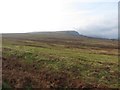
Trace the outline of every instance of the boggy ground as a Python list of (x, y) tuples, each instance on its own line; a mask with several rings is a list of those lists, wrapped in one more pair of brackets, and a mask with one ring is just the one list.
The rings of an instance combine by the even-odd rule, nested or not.
[(3, 78), (5, 82), (4, 81), (4, 85), (6, 82), (8, 85), (8, 87), (17, 88), (22, 88), (20, 87), (25, 88), (68, 88), (66, 87), (73, 88), (91, 88), (100, 87), (104, 88), (108, 86), (102, 85), (104, 86), (98, 86), (94, 84), (94, 85), (88, 83), (88, 84), (83, 83), (81, 80), (77, 79), (72, 79), (69, 74), (66, 74), (68, 73), (64, 71), (56, 72), (51, 72), (53, 71), (43, 69), (43, 70), (36, 69), (35, 65), (38, 63), (35, 63), (27, 65), (19, 61), (16, 61), (16, 58), (12, 58), (12, 62), (11, 63), (11, 59), (9, 59), (3, 58)]
[(2, 67), (3, 85), (3, 90), (7, 88), (13, 88), (11, 89), (22, 88), (28, 89), (39, 88), (75, 88), (86, 89), (86, 88), (106, 90), (112, 88), (116, 88), (116, 90), (119, 86), (118, 81), (118, 73), (119, 75), (118, 66), (118, 54), (117, 41), (107, 40), (81, 39), (63, 39), (51, 38), (53, 39), (47, 38), (43, 39), (45, 38), (38, 39), (31, 39), (9, 38), (3, 38), (3, 45), (2, 49), (3, 49), (2, 63)]
[[(31, 88), (35, 89), (33, 88), (44, 88), (42, 89), (47, 88), (73, 88), (88, 89), (86, 88), (93, 90), (104, 90), (102, 89), (107, 90), (109, 90), (109, 87), (106, 85), (97, 85), (97, 83), (87, 83), (82, 80), (78, 79), (75, 79), (72, 77), (66, 72), (65, 71), (53, 72), (52, 71), (43, 69), (43, 70), (36, 69), (35, 65), (38, 63), (28, 64), (27, 66), (26, 64), (19, 61), (16, 61), (16, 58), (12, 58), (12, 62), (11, 63), (11, 59), (3, 58), (3, 81), (4, 79), (3, 85), (3, 89), (4, 87), (7, 88), (13, 88), (11, 89), (20, 88), (31, 89)], [(116, 88), (115, 90), (117, 90)]]

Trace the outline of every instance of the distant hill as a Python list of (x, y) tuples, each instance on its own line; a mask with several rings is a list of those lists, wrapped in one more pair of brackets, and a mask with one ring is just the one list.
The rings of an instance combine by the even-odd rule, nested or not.
[(80, 34), (76, 31), (57, 31), (53, 32), (32, 32), (28, 34), (36, 34), (50, 36), (55, 36), (60, 37), (73, 36), (80, 36)]
[(55, 38), (70, 39), (89, 39), (104, 40), (109, 40), (111, 39), (99, 38), (95, 37), (91, 37), (79, 34), (77, 31), (56, 31), (52, 32), (35, 32), (21, 33), (6, 33), (2, 34), (3, 39), (5, 37), (6, 38), (21, 39), (32, 39), (36, 40), (44, 38)]
[(47, 42), (52, 44), (55, 43), (55, 44), (57, 43), (60, 44), (58, 43), (68, 44), (66, 45), (72, 44), (76, 46), (76, 45), (78, 46), (80, 45), (85, 46), (89, 47), (87, 46), (97, 47), (112, 48), (118, 48), (117, 45), (118, 45), (117, 42), (119, 41), (115, 40), (101, 38), (97, 38), (89, 37), (82, 35), (75, 31), (57, 31), (55, 32), (37, 32), (21, 33), (12, 33), (2, 34), (2, 39), (12, 40), (15, 41), (19, 41), (17, 42), (22, 41), (22, 42), (25, 41), (29, 40), (32, 41), (45, 42), (45, 43)]
[(21, 33), (12, 33), (2, 34), (3, 37), (12, 38), (30, 38), (28, 39), (32, 38), (39, 39), (44, 37), (45, 38), (70, 38), (68, 39), (73, 38), (86, 37), (82, 35), (81, 35), (76, 31), (56, 31), (54, 32), (35, 32)]

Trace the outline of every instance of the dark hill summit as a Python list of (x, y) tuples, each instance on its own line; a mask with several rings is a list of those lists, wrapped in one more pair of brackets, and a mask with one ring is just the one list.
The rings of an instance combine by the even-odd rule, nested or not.
[(77, 38), (82, 36), (82, 37), (84, 36), (80, 35), (77, 31), (55, 31), (53, 32), (35, 32), (21, 33), (12, 33), (2, 34), (3, 37), (12, 38), (22, 38), (20, 39), (24, 38), (22, 39), (26, 38), (24, 39), (30, 39), (35, 38), (33, 39), (47, 38), (64, 38), (62, 39), (66, 38), (70, 38), (68, 39), (73, 38)]
[(29, 34), (37, 34), (51, 36), (56, 36), (58, 37), (61, 36), (59, 37), (64, 36), (80, 36), (80, 34), (76, 31), (56, 31), (54, 32), (32, 32)]

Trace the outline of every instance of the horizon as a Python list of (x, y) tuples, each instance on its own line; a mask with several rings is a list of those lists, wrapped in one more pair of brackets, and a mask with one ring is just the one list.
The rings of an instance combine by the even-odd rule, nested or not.
[(118, 38), (107, 38), (103, 37), (91, 36), (86, 35), (82, 34), (79, 33), (78, 31), (74, 30), (63, 30), (65, 31), (61, 30), (63, 31), (41, 31), (31, 32), (18, 33), (1, 33), (4, 34), (23, 34), (34, 33), (32, 34), (37, 33), (51, 33), (52, 32), (52, 33), (56, 32), (54, 33), (59, 32), (77, 32), (81, 37), (81, 35), (87, 37), (92, 38), (104, 39), (113, 40), (111, 39), (118, 40)]
[(2, 11), (1, 17), (2, 17), (0, 22), (1, 26), (0, 29), (1, 29), (0, 33), (18, 33), (37, 32), (46, 32), (51, 31), (49, 32), (58, 31), (74, 30), (76, 31), (80, 34), (93, 37), (110, 38), (118, 38), (118, 23), (117, 25), (118, 19), (118, 8), (117, 3), (118, 5), (118, 0), (111, 0), (107, 1), (99, 0), (87, 0), (83, 1), (79, 0), (65, 0), (67, 1), (61, 0), (56, 1), (54, 0), (50, 0), (52, 1), (46, 0), (42, 1), (36, 0), (37, 1), (29, 0), (23, 0), (19, 1), (13, 0), (9, 1), (7, 0), (3, 0), (5, 1), (0, 1), (0, 7), (3, 9), (0, 9), (1, 13)]

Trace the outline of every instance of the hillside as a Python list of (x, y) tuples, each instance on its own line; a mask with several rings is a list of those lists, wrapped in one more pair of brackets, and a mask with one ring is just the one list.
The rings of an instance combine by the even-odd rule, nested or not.
[(119, 87), (118, 80), (118, 73), (119, 75), (118, 66), (118, 41), (116, 40), (102, 39), (86, 37), (87, 36), (80, 35), (75, 31), (61, 31), (59, 32), (42, 32), (22, 33), (2, 34), (2, 75), (3, 89), (7, 88), (11, 88), (14, 90), (17, 88), (23, 88), (31, 90), (31, 89), (36, 88), (77, 88), (81, 89), (92, 88), (92, 90), (96, 90), (98, 88), (106, 89), (113, 88), (117, 88)]
[(61, 43), (69, 45), (69, 44), (74, 46), (78, 45), (77, 46), (79, 45), (80, 48), (81, 44), (83, 47), (83, 45), (85, 46), (89, 46), (94, 48), (95, 47), (101, 47), (105, 48), (103, 47), (112, 48), (118, 48), (118, 43), (117, 45), (118, 41), (116, 40), (105, 39), (95, 38), (89, 37), (81, 35), (78, 32), (74, 31), (57, 31), (55, 32), (39, 32), (23, 33), (14, 33), (2, 34), (3, 39), (18, 40), (18, 41), (25, 40), (29, 40), (43, 42), (48, 42), (54, 44), (55, 42), (55, 44), (59, 43), (57, 44)]
[(57, 31), (55, 32), (35, 32), (21, 33), (13, 33), (3, 34), (3, 37), (8, 37), (13, 38), (11, 37), (15, 38), (13, 37), (20, 38), (32, 38), (30, 37), (34, 36), (32, 37), (36, 39), (39, 38), (43, 37), (48, 38), (46, 37), (51, 38), (51, 37), (58, 38), (73, 38), (82, 36), (83, 35), (79, 35), (79, 33), (75, 31)]

